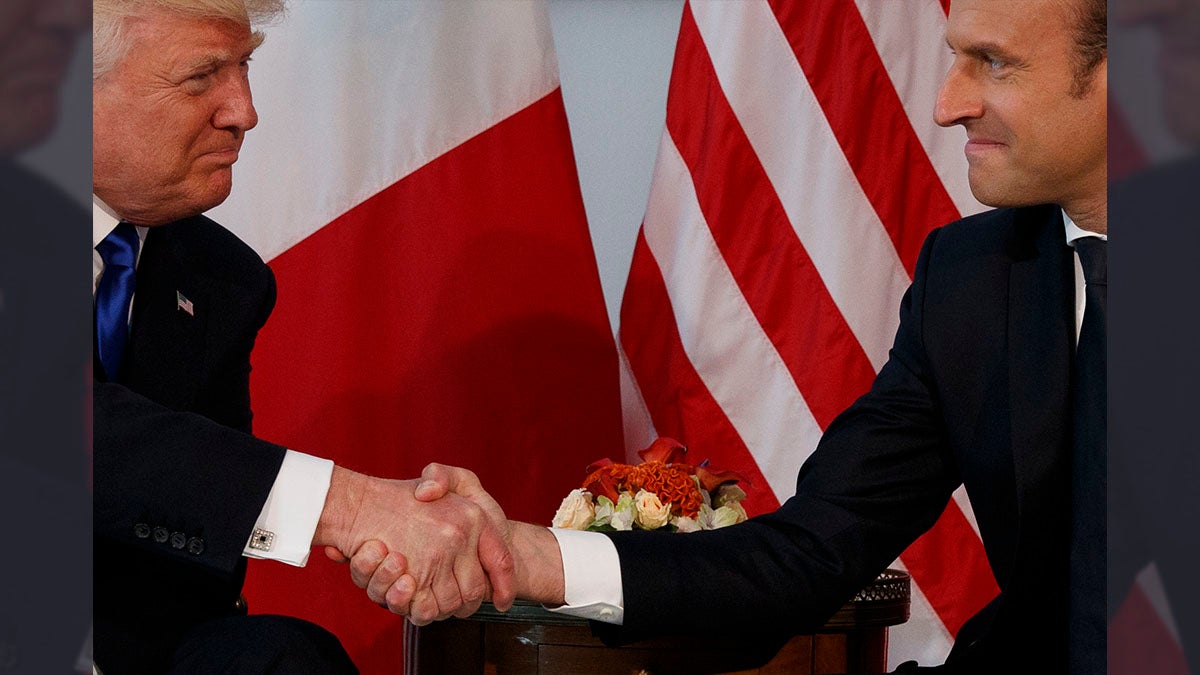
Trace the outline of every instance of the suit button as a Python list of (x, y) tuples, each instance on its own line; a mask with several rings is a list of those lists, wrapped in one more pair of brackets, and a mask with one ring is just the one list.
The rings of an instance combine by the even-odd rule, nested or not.
[(191, 537), (187, 543), (187, 551), (193, 555), (199, 555), (204, 551), (205, 545), (203, 539), (196, 537)]
[(134, 525), (133, 530), (136, 537), (140, 539), (150, 538), (151, 530), (150, 526), (145, 523), (138, 523)]
[(170, 537), (170, 543), (173, 549), (182, 550), (186, 546), (187, 538), (185, 534), (181, 532), (173, 532)]
[(157, 543), (166, 543), (169, 538), (169, 531), (163, 527), (155, 527), (153, 530), (153, 540)]

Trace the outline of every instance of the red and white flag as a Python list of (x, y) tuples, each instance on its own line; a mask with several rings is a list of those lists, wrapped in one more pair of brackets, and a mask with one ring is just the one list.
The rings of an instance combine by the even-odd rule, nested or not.
[[(656, 434), (680, 439), (696, 457), (743, 473), (754, 482), (745, 505), (753, 514), (772, 510), (793, 494), (796, 474), (831, 420), (866, 390), (885, 360), (898, 324), (898, 308), (926, 234), (933, 228), (981, 210), (967, 186), (962, 129), (942, 130), (932, 122), (933, 103), (951, 56), (944, 39), (948, 1), (758, 0), (728, 2), (693, 0), (684, 8), (668, 97), (667, 114), (650, 195), (621, 308), (620, 333), (627, 449), (641, 448)], [(960, 489), (937, 525), (896, 562), (913, 577), (912, 619), (891, 633), (889, 661), (942, 662), (960, 625), (997, 593), (969, 505)]]
[[(254, 350), (252, 384), (257, 435), (378, 476), (413, 477), (431, 460), (474, 469), (511, 518), (547, 523), (588, 462), (622, 452), (618, 360), (581, 199), (546, 8), (542, 2), (297, 2), (255, 55), (250, 75), (261, 124), (249, 134), (235, 173), (235, 194), (212, 215), (261, 252), (278, 277), (278, 303)], [(252, 611), (300, 615), (333, 630), (364, 672), (397, 672), (401, 666), (402, 620), (373, 605), (350, 581), (348, 571), (316, 554), (303, 570), (255, 560), (246, 591)]]

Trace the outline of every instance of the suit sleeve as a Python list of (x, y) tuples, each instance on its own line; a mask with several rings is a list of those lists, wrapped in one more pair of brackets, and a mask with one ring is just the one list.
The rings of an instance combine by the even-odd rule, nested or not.
[(888, 359), (869, 391), (831, 423), (818, 447), (799, 472), (796, 495), (775, 511), (730, 528), (682, 535), (639, 531), (611, 533), (620, 558), (625, 611), (624, 626), (609, 640), (628, 641), (665, 633), (711, 631), (717, 616), (721, 631), (784, 635), (814, 630), (888, 565), (909, 543), (934, 524), (960, 480), (952, 461), (924, 347), (924, 286), (938, 231), (927, 237), (918, 262), (914, 282), (902, 300), (899, 329)]
[[(96, 382), (93, 386), (94, 434), (94, 533), (162, 555), (177, 557), (230, 573), (241, 559), (243, 549), (275, 479), (286, 449), (214, 422), (199, 414), (169, 410), (118, 384)], [(203, 541), (203, 552), (161, 545), (146, 528), (160, 525)]]

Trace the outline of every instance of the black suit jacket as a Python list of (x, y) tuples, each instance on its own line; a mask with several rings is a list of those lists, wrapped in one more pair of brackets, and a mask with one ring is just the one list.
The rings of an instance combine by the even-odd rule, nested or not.
[(1056, 205), (989, 212), (955, 222), (930, 234), (919, 257), (913, 283), (902, 301), (900, 326), (888, 360), (868, 392), (830, 424), (813, 456), (805, 463), (797, 479), (797, 494), (776, 511), (732, 528), (682, 535), (631, 532), (612, 535), (620, 556), (625, 610), (622, 637), (629, 640), (665, 630), (712, 630), (718, 616), (721, 631), (745, 629), (756, 634), (813, 631), (934, 523), (959, 483), (966, 485), (1001, 595), (963, 627), (948, 662), (967, 672), (1021, 672), (1035, 656), (1046, 672), (1066, 672), (1066, 617), (1070, 498), (1068, 385), (1075, 324), (1073, 260)]
[[(199, 216), (150, 229), (139, 261), (129, 347), (117, 382), (107, 382), (102, 368), (94, 367), (94, 454), (95, 652), (97, 663), (107, 672), (151, 672), (162, 667), (179, 636), (197, 621), (232, 614), (246, 570), (242, 552), (278, 472), (286, 449), (252, 437), (249, 392), (250, 354), (256, 335), (274, 306), (275, 290), (273, 273), (249, 247), (208, 218)], [(191, 313), (181, 308), (180, 297), (191, 303)]]

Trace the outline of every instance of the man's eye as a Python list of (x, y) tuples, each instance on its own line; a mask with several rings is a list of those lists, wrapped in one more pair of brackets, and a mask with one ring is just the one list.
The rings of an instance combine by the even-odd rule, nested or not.
[(204, 72), (188, 77), (182, 84), (184, 91), (194, 95), (198, 95), (204, 93), (209, 89), (212, 82), (212, 72)]

